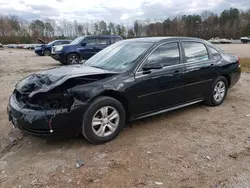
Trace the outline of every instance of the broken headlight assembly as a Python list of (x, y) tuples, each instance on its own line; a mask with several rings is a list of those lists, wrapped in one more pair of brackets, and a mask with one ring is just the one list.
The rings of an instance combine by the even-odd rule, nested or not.
[(26, 106), (28, 106), (32, 108), (41, 109), (61, 109), (66, 108), (70, 109), (74, 101), (74, 98), (69, 94), (71, 93), (65, 92), (58, 93), (52, 92), (44, 93), (40, 93), (36, 95), (31, 98), (28, 97), (28, 94), (22, 94), (17, 91), (16, 93), (16, 97), (18, 101), (23, 103)]

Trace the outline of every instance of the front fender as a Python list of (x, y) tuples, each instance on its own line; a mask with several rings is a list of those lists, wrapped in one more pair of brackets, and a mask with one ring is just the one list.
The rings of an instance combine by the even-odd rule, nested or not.
[(75, 46), (77, 47), (67, 49), (65, 52), (65, 56), (67, 56), (72, 53), (76, 53), (80, 58), (81, 56), (80, 49), (81, 51), (83, 47)]
[(92, 85), (87, 87), (83, 85), (81, 86), (77, 86), (68, 90), (69, 93), (76, 99), (80, 101), (85, 103), (88, 102), (97, 96), (105, 91), (104, 87), (101, 85)]

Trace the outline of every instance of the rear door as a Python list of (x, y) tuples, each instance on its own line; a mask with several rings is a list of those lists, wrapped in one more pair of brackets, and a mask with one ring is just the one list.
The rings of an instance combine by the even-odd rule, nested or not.
[(210, 57), (209, 52), (205, 44), (201, 42), (193, 41), (182, 41), (181, 44), (182, 44), (184, 59), (184, 64), (186, 69), (185, 80), (185, 84), (186, 86), (185, 91), (186, 101), (190, 101), (198, 99), (202, 99), (211, 89), (212, 82), (214, 78), (216, 78), (217, 74), (216, 69), (216, 65), (218, 60), (215, 59)]
[(95, 53), (97, 53), (103, 49), (110, 45), (110, 38), (104, 37), (100, 37), (98, 38), (97, 39), (95, 49)]

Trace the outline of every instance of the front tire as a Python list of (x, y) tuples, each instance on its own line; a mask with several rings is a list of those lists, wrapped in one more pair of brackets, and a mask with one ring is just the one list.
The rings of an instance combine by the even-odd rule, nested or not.
[(120, 102), (113, 98), (103, 96), (105, 97), (99, 97), (92, 102), (84, 115), (82, 129), (82, 133), (85, 138), (89, 141), (94, 144), (100, 144), (106, 142), (107, 142), (113, 139), (120, 133), (124, 126), (126, 121), (126, 114), (123, 106)]
[(206, 101), (205, 101), (207, 105), (212, 106), (217, 106), (221, 104), (222, 104), (225, 99), (227, 95), (228, 87), (228, 82), (226, 78), (222, 76), (220, 76), (214, 81), (212, 86), (211, 91), (210, 91)]
[(67, 64), (70, 65), (78, 64), (80, 61), (80, 60), (79, 56), (75, 53), (72, 53), (68, 55), (67, 58)]

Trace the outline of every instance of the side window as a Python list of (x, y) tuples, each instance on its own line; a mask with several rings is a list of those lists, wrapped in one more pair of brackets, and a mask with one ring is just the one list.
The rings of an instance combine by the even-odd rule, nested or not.
[(96, 39), (94, 38), (90, 38), (85, 41), (86, 45), (86, 46), (91, 45), (95, 45), (96, 43)]
[(98, 38), (97, 40), (97, 44), (108, 45), (109, 43), (109, 39), (105, 38)]
[(151, 53), (146, 61), (146, 62), (151, 63), (159, 63), (163, 65), (164, 66), (168, 66), (178, 64), (180, 63), (180, 55), (178, 43), (174, 42), (176, 43), (169, 43), (162, 45), (156, 49), (156, 50)]
[(213, 48), (212, 47), (208, 47), (212, 55), (212, 59), (216, 59), (217, 60), (221, 58), (221, 56), (219, 52)]
[(59, 41), (55, 43), (54, 46), (59, 45), (63, 44), (61, 43), (63, 42)]
[(69, 41), (61, 41), (61, 44), (69, 44)]
[(204, 44), (196, 42), (182, 42), (183, 47), (185, 52), (186, 61), (187, 63), (199, 61), (204, 61), (209, 59), (208, 53), (206, 48)]

